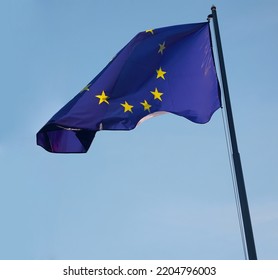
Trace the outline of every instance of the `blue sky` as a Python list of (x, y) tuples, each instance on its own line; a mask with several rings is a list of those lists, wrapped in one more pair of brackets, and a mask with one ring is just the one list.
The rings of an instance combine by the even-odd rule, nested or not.
[(0, 219), (1, 223), (0, 240), (0, 259), (244, 259), (242, 244), (222, 120), (221, 111), (217, 111), (207, 125), (198, 125), (180, 117), (168, 114), (149, 120), (131, 132), (119, 132), (103, 131), (98, 133), (88, 153), (77, 155), (52, 154), (35, 145), (35, 134), (55, 113), (87, 84), (135, 34), (146, 29), (178, 24), (205, 21), (212, 5), (216, 5), (217, 9), (239, 147), (241, 154), (258, 258), (263, 259), (278, 259), (278, 208), (277, 109), (278, 17), (278, 1), (213, 1), (155, 0), (149, 1), (67, 0), (10, 0), (1, 2), (0, 20), (1, 42), (1, 105), (0, 164), (1, 172)]

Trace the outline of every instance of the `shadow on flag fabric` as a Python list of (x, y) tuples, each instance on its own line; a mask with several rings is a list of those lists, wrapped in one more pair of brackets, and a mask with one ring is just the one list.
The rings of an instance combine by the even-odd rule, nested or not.
[(37, 143), (49, 152), (60, 153), (83, 153), (88, 151), (97, 131), (104, 130), (132, 130), (142, 121), (163, 112), (169, 112), (187, 118), (193, 122), (202, 124), (208, 122), (215, 111), (221, 106), (220, 97), (220, 90), (215, 68), (212, 50), (209, 23), (187, 24), (147, 30), (136, 35), (115, 57), (104, 69), (69, 102), (48, 121), (37, 134)]

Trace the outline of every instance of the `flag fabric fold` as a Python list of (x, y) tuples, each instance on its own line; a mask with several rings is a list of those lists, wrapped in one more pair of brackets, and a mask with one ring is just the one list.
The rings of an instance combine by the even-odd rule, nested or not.
[(207, 123), (215, 111), (221, 106), (219, 85), (216, 73), (212, 51), (209, 24), (205, 22), (203, 23), (187, 24), (147, 30), (136, 35), (115, 57), (104, 69), (69, 102), (48, 121), (37, 134), (37, 143), (49, 152), (62, 153), (78, 153), (87, 152), (98, 130), (132, 130), (143, 119), (161, 112), (169, 112), (186, 118), (196, 123)]

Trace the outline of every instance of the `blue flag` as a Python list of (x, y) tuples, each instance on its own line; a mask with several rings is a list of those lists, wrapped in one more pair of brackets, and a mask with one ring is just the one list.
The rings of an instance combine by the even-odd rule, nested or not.
[(130, 130), (135, 128), (140, 121), (162, 112), (169, 112), (186, 118), (196, 123), (205, 123), (209, 121), (213, 113), (221, 106), (219, 85), (216, 73), (212, 51), (209, 24), (205, 23), (187, 24), (147, 30), (136, 35), (115, 57), (89, 84), (47, 122), (37, 134), (37, 143), (49, 152), (62, 153), (78, 153), (87, 152), (98, 130)]

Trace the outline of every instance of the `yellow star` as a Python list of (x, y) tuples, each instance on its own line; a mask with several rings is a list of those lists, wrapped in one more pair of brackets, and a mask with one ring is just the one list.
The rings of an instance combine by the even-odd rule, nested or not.
[(157, 75), (157, 79), (160, 78), (164, 79), (165, 80), (164, 74), (165, 76), (166, 72), (161, 69), (161, 66), (157, 71), (156, 69)]
[(90, 84), (86, 85), (80, 92), (87, 91), (91, 90), (88, 88), (92, 85)]
[(149, 33), (151, 33), (153, 36), (154, 32), (153, 29), (149, 29), (144, 32)]
[(155, 91), (151, 91), (151, 93), (154, 95), (154, 99), (160, 99), (158, 100), (162, 101), (161, 96), (164, 94), (160, 92), (159, 92), (157, 88), (155, 88)]
[(125, 103), (124, 104), (120, 104), (124, 107), (124, 112), (126, 112), (131, 111), (129, 112), (133, 113), (132, 110), (133, 107), (135, 107), (129, 104), (125, 101)]
[(105, 91), (102, 91), (101, 95), (96, 95), (97, 98), (99, 98), (99, 104), (103, 103), (104, 102), (108, 104), (109, 104), (108, 99), (110, 97), (105, 94)]
[(150, 112), (151, 105), (149, 104), (148, 103), (145, 99), (144, 102), (139, 103), (144, 106), (144, 111), (148, 110)]
[(158, 53), (162, 53), (160, 54), (162, 55), (165, 48), (167, 48), (165, 46), (165, 42), (164, 40), (163, 44), (159, 44), (159, 48)]

